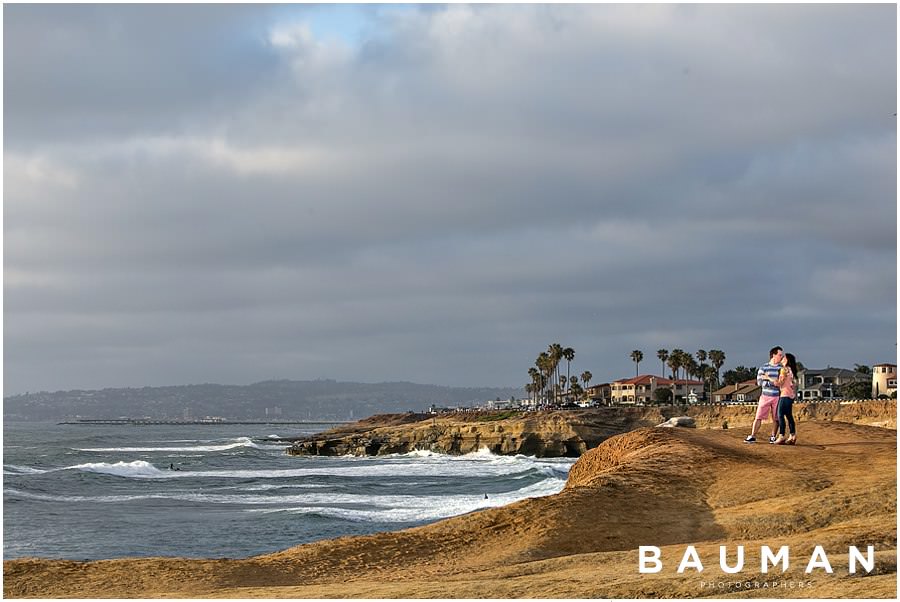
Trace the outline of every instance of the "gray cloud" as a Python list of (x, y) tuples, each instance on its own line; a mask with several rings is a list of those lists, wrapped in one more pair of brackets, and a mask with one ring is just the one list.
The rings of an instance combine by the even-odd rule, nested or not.
[(5, 381), (7, 391), (216, 381), (241, 383), (273, 377), (427, 381), (443, 384), (521, 384), (535, 355), (554, 340), (577, 348), (576, 364), (602, 380), (630, 373), (630, 349), (644, 349), (645, 368), (657, 370), (656, 348), (722, 348), (732, 364), (757, 364), (774, 341), (786, 345), (809, 366), (894, 361), (896, 334), (896, 23), (890, 6), (461, 6), (417, 8), (367, 7), (361, 37), (354, 44), (319, 36), (312, 10), (249, 6), (9, 6), (4, 14), (5, 154)]

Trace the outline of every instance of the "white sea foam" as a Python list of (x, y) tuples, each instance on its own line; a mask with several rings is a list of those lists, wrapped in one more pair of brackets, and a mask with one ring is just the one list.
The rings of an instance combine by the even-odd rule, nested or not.
[(375, 460), (368, 458), (340, 459), (330, 458), (325, 460), (335, 465), (323, 466), (320, 458), (317, 465), (286, 469), (203, 470), (199, 471), (184, 470), (176, 471), (160, 470), (148, 462), (141, 460), (128, 462), (80, 464), (66, 468), (133, 478), (174, 478), (273, 479), (314, 476), (373, 477), (390, 477), (400, 475), (407, 477), (508, 477), (527, 476), (536, 470), (549, 477), (564, 478), (575, 459), (554, 459), (553, 463), (539, 459), (479, 454), (473, 455), (459, 457), (445, 456), (417, 458), (413, 461), (397, 456)]
[(140, 460), (137, 461), (127, 462), (122, 461), (114, 463), (87, 463), (73, 466), (68, 468), (82, 471), (126, 477), (147, 478), (165, 478), (176, 472), (165, 472), (157, 468), (148, 462)]
[(81, 496), (77, 495), (56, 495), (29, 492), (11, 488), (6, 489), (5, 494), (21, 498), (59, 502), (119, 503), (153, 499), (176, 500), (201, 504), (275, 506), (271, 508), (253, 510), (260, 512), (316, 512), (324, 515), (351, 520), (368, 520), (386, 522), (411, 522), (451, 516), (481, 508), (502, 506), (525, 498), (546, 496), (557, 493), (563, 488), (565, 481), (554, 479), (548, 479), (514, 491), (492, 494), (486, 500), (480, 491), (467, 494), (432, 496), (402, 495), (374, 495), (343, 493), (326, 493), (312, 492), (293, 495), (215, 494), (190, 491), (120, 495)]
[(202, 445), (171, 447), (126, 447), (104, 448), (80, 448), (76, 451), (91, 452), (210, 452), (223, 451), (245, 447), (253, 448), (272, 447), (277, 446), (261, 446), (255, 443), (248, 437), (241, 437), (236, 440), (229, 443), (217, 445)]
[(4, 474), (14, 475), (21, 474), (43, 474), (50, 471), (45, 469), (38, 469), (30, 467), (25, 466), (9, 465), (4, 465)]
[(366, 500), (370, 508), (350, 507), (341, 507), (341, 503), (346, 501), (337, 495), (331, 501), (331, 506), (315, 506), (315, 501), (309, 499), (303, 500), (304, 505), (300, 506), (274, 509), (252, 509), (247, 512), (275, 513), (282, 512), (298, 514), (313, 514), (357, 522), (373, 522), (396, 523), (433, 521), (487, 508), (504, 506), (523, 499), (551, 495), (559, 492), (564, 487), (565, 481), (550, 479), (512, 492), (489, 495), (486, 500), (480, 492), (472, 495), (457, 495), (433, 497), (421, 496), (372, 496)]

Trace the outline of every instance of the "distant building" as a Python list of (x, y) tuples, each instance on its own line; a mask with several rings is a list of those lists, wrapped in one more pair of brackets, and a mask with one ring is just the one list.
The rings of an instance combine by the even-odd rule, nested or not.
[(758, 401), (761, 393), (761, 387), (757, 384), (755, 378), (744, 382), (724, 386), (712, 393), (712, 400), (716, 403), (731, 403), (754, 402)]
[(587, 395), (593, 402), (597, 402), (603, 404), (609, 404), (611, 401), (611, 383), (602, 383), (589, 387), (585, 390)]
[[(704, 382), (681, 379), (672, 380), (653, 375), (641, 375), (634, 378), (613, 381), (610, 386), (611, 392), (610, 399), (613, 404), (626, 405), (656, 403), (655, 392), (658, 388), (664, 388), (673, 391), (675, 401), (680, 397), (684, 400), (688, 399), (690, 394), (696, 389), (703, 390)], [(697, 399), (695, 394), (693, 399)]]
[(515, 400), (488, 400), (484, 406), (489, 410), (501, 410), (517, 408), (520, 406)]
[(830, 367), (822, 370), (803, 369), (798, 374), (798, 387), (797, 396), (798, 400), (828, 400), (841, 398), (840, 387), (853, 382), (869, 382), (872, 376), (848, 369)]
[(877, 399), (881, 395), (885, 395), (889, 396), (896, 394), (897, 388), (896, 380), (897, 376), (897, 365), (888, 363), (877, 364), (872, 367), (872, 395), (873, 399)]

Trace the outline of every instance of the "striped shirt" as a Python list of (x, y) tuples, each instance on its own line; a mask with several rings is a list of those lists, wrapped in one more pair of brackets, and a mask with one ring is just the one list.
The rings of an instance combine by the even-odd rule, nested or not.
[(778, 377), (782, 366), (768, 363), (758, 368), (757, 379), (757, 384), (762, 386), (762, 395), (767, 396), (779, 397), (780, 393), (779, 387), (764, 377), (768, 376), (776, 380)]

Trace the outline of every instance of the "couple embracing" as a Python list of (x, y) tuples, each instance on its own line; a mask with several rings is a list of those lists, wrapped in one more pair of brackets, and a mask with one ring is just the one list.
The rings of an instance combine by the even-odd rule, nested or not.
[[(775, 444), (795, 445), (796, 441), (796, 429), (792, 409), (797, 387), (796, 382), (797, 367), (794, 355), (789, 353), (785, 354), (780, 346), (771, 348), (769, 362), (758, 369), (757, 382), (762, 388), (757, 411), (750, 435), (745, 439), (745, 443), (755, 443), (757, 430), (768, 415), (772, 414), (773, 430), (769, 442)], [(790, 435), (785, 437), (785, 421), (789, 427)]]

